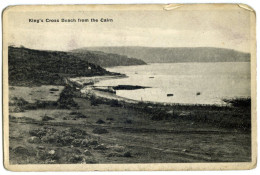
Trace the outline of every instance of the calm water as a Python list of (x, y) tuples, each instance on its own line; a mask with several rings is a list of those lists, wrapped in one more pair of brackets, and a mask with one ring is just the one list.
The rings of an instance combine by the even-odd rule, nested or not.
[[(134, 90), (120, 90), (116, 91), (116, 95), (136, 100), (150, 101), (157, 102), (178, 103), (201, 104), (223, 104), (222, 98), (246, 97), (250, 97), (250, 63), (240, 62), (230, 62), (226, 63), (164, 63), (136, 66), (124, 66), (108, 68), (109, 71), (122, 73), (128, 76), (129, 78), (108, 80), (102, 81), (94, 85), (106, 86), (123, 85), (135, 85), (148, 86), (153, 88)], [(170, 97), (167, 97), (167, 94), (174, 94)], [(196, 94), (200, 93), (200, 95)]]

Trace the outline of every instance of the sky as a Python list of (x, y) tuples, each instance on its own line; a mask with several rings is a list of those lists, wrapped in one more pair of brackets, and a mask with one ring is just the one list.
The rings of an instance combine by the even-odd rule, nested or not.
[[(7, 27), (8, 43), (14, 45), (18, 46), (22, 45), (28, 48), (46, 50), (60, 50), (65, 51), (83, 47), (110, 46), (136, 46), (159, 47), (217, 47), (233, 49), (245, 52), (250, 52), (250, 19), (249, 12), (245, 10), (220, 10), (200, 11), (196, 10), (192, 11), (188, 10), (178, 11), (162, 11), (164, 10), (150, 11), (145, 10), (135, 11), (131, 11), (93, 11), (57, 12), (53, 11), (39, 12), (13, 12), (9, 13)], [(100, 22), (94, 23), (49, 23), (45, 22), (41, 23), (35, 23), (29, 22), (29, 19), (59, 19), (87, 19), (94, 18), (98, 19), (105, 18), (113, 19), (113, 22), (104, 23)]]

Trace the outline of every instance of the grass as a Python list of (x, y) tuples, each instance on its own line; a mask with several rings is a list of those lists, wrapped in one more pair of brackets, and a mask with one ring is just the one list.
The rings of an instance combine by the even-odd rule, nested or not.
[(99, 104), (106, 104), (112, 107), (122, 107), (138, 111), (150, 115), (150, 119), (155, 121), (168, 120), (174, 121), (175, 120), (185, 120), (204, 123), (210, 124), (218, 127), (229, 128), (234, 128), (240, 130), (247, 131), (251, 131), (251, 98), (238, 98), (226, 100), (223, 101), (229, 105), (225, 106), (212, 105), (190, 104), (181, 104), (167, 105), (150, 103), (140, 102), (137, 104), (131, 103), (127, 103), (123, 101), (119, 101), (114, 99), (106, 99), (98, 97), (92, 95), (90, 98), (91, 104), (95, 106)]
[(223, 101), (230, 105), (234, 107), (240, 107), (247, 108), (251, 106), (251, 98), (234, 98), (232, 99), (223, 99)]
[[(244, 107), (230, 105), (225, 107), (221, 106), (197, 105), (164, 105), (148, 103), (144, 103), (132, 104), (121, 101), (104, 99), (96, 96), (90, 96), (86, 98), (81, 98), (75, 95), (76, 90), (72, 87), (68, 86), (63, 89), (61, 96), (57, 101), (41, 101), (33, 103), (28, 103), (20, 99), (21, 103), (20, 107), (24, 108), (24, 112), (10, 114), (10, 163), (48, 163), (46, 164), (73, 163), (144, 163), (165, 162), (169, 163), (178, 162), (193, 162), (214, 161), (218, 162), (225, 161), (231, 162), (238, 161), (250, 161), (250, 124), (250, 106)], [(43, 120), (44, 115), (56, 120)], [(66, 107), (61, 109), (61, 103)], [(189, 153), (196, 156), (189, 157)], [(70, 104), (78, 104), (74, 106)]]
[[(20, 86), (11, 86), (9, 89), (9, 99), (16, 98), (21, 98), (30, 103), (33, 103), (37, 101), (57, 101), (59, 97), (60, 94), (64, 88), (63, 86), (41, 85), (43, 86), (22, 87)], [(58, 89), (58, 91), (50, 91), (51, 88)], [(53, 92), (53, 94), (49, 93), (52, 92)]]

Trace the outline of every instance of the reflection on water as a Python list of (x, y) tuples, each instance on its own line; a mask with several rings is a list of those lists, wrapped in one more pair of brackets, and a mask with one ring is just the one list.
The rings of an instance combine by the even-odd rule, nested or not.
[[(119, 96), (125, 97), (130, 99), (148, 101), (174, 103), (205, 104), (222, 104), (222, 98), (246, 97), (250, 97), (250, 63), (244, 62), (228, 62), (226, 63), (162, 63), (138, 66), (124, 66), (108, 68), (109, 71), (122, 73), (128, 75), (129, 78), (105, 80), (94, 85), (106, 86), (125, 85), (133, 85), (148, 86), (153, 88), (133, 90), (117, 90), (116, 93)], [(174, 94), (171, 96), (166, 94)]]

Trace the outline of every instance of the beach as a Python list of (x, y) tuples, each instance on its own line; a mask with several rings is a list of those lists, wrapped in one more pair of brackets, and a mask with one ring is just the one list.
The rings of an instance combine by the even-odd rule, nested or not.
[[(55, 164), (80, 163), (84, 164), (89, 163), (155, 163), (198, 162), (245, 162), (251, 160), (251, 110), (250, 106), (235, 106), (195, 105), (153, 103), (136, 101), (117, 96), (113, 93), (93, 89), (91, 84), (86, 85), (90, 93), (82, 92), (86, 87), (82, 87), (74, 81), (74, 83), (69, 83), (58, 91), (60, 98), (49, 98), (40, 102), (22, 103), (21, 96), (17, 100), (12, 97), (14, 101), (12, 106), (15, 107), (19, 106), (20, 111), (10, 112), (9, 116), (10, 126), (10, 160), (12, 164), (45, 163)], [(85, 83), (96, 81), (108, 80), (115, 77), (103, 77), (83, 78)], [(50, 94), (50, 97), (58, 94), (51, 93), (52, 86), (43, 88), (39, 87), (40, 91)], [(9, 90), (14, 93), (22, 87), (14, 86)], [(34, 91), (37, 91), (37, 87), (34, 87)]]

